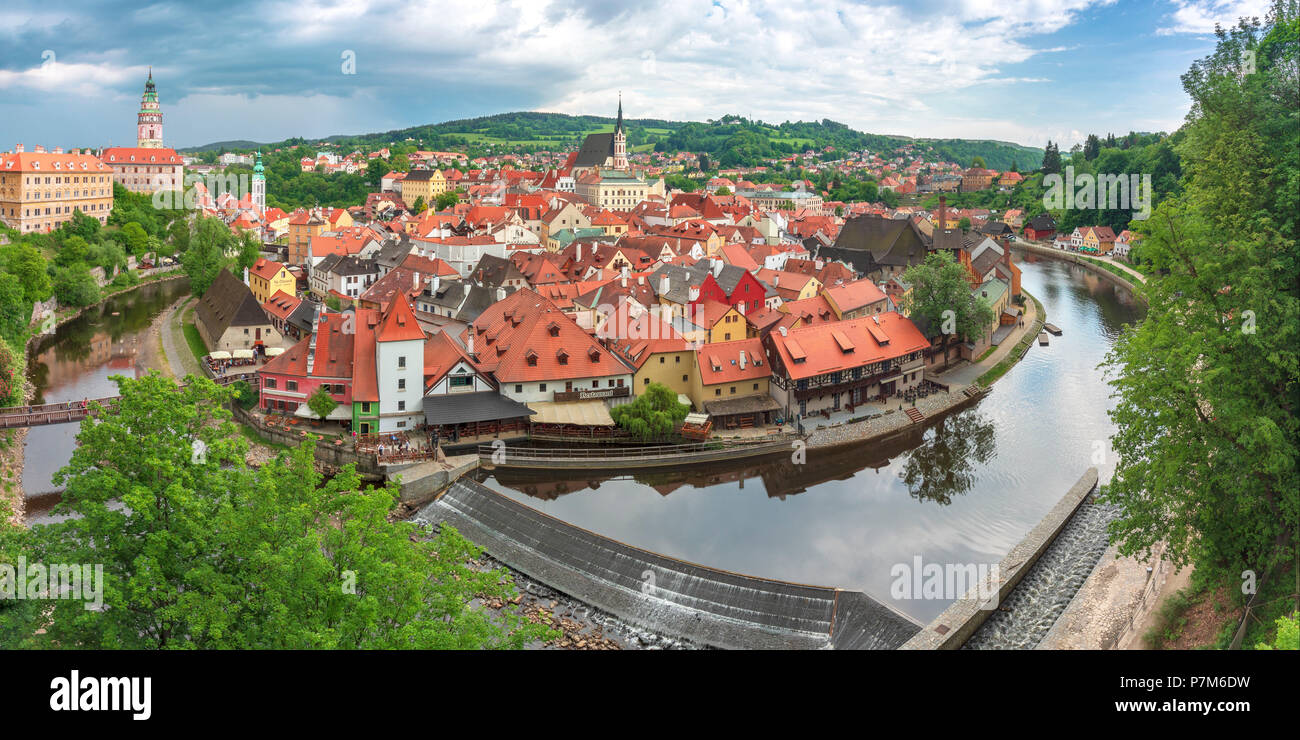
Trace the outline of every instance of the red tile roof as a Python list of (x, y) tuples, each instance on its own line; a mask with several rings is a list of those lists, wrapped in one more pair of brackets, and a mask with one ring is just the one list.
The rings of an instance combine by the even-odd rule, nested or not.
[[(771, 369), (766, 360), (761, 339), (753, 338), (706, 345), (697, 351), (697, 361), (702, 385), (707, 386), (724, 383), (753, 380), (770, 377)], [(743, 367), (741, 357), (744, 356)]]
[(380, 323), (376, 339), (379, 342), (418, 340), (424, 340), (425, 336), (416, 319), (411, 305), (404, 292), (398, 291), (387, 312)]
[[(862, 366), (902, 356), (925, 349), (930, 344), (911, 321), (895, 312), (888, 312), (877, 315), (851, 320), (800, 327), (788, 331), (786, 337), (775, 331), (769, 335), (789, 377), (793, 379), (801, 379)], [(851, 351), (845, 350), (845, 339), (852, 347)]]

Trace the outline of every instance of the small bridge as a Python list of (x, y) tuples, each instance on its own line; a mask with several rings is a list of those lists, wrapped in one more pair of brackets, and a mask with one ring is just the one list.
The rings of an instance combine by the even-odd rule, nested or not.
[(603, 446), (572, 448), (508, 446), (503, 443), (478, 445), (478, 453), (484, 467), (539, 469), (614, 469), (677, 466), (791, 452), (794, 438), (784, 436), (745, 443), (726, 443), (720, 442), (629, 447), (615, 447)]
[[(0, 429), (7, 429), (70, 423), (78, 423), (91, 414), (94, 405), (98, 404), (106, 409), (113, 407), (121, 396), (113, 396), (101, 398), (12, 407), (0, 407)], [(241, 373), (214, 378), (214, 382), (223, 386), (242, 380), (257, 383), (256, 373)]]

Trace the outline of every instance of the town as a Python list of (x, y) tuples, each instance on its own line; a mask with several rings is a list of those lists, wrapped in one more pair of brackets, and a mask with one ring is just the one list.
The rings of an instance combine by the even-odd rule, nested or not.
[[(279, 36), (249, 31), (248, 10), (158, 7), (98, 26), (132, 44), (106, 49), (67, 33), (91, 11), (17, 12), (15, 60), (0, 67), (0, 443), (0, 648), (127, 651), (139, 663), (89, 672), (160, 687), (138, 718), (158, 722), (179, 708), (174, 670), (151, 662), (152, 651), (333, 651), (365, 655), (385, 677), (393, 651), (873, 650), (910, 665), (913, 650), (1107, 652), (1099, 702), (1118, 713), (1180, 686), (1106, 677), (1180, 675), (1127, 651), (1296, 648), (1296, 241), (1298, 1), (1226, 0), (1017, 9), (712, 2), (647, 8), (547, 1), (427, 7), (359, 2), (263, 11)], [(1065, 656), (1067, 678), (1019, 689), (1045, 707), (1088, 677)], [(212, 58), (176, 46), (181, 38), (212, 53), (199, 25), (228, 45)], [(50, 663), (28, 673), (45, 683), (86, 667)], [(245, 677), (248, 695), (276, 694), (261, 670)], [(1230, 712), (1255, 695), (1221, 697)]]

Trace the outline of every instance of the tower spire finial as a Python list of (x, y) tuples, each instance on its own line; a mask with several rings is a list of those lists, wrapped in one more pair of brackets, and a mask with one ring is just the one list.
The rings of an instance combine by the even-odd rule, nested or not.
[(616, 125), (616, 131), (622, 131), (623, 127), (623, 112), (621, 100), (621, 89), (618, 94), (618, 109)]

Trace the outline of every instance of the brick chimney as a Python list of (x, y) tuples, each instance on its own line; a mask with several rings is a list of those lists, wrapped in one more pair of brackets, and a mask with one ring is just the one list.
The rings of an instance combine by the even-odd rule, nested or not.
[(24, 145), (22, 143), (18, 143), (15, 149), (15, 153), (24, 153), (25, 151)]

